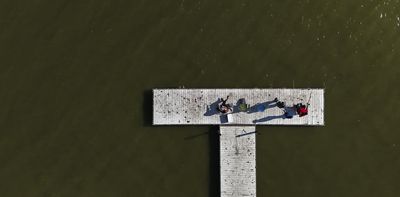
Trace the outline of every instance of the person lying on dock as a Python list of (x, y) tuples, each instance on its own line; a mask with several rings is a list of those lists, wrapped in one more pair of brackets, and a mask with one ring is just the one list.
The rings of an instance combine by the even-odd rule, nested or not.
[(292, 119), (293, 118), (293, 114), (286, 110), (285, 109), (284, 116), (284, 117), (288, 119)]
[(227, 98), (224, 100), (223, 98), (219, 99), (223, 102), (219, 103), (219, 104), (217, 108), (218, 111), (224, 114), (229, 113), (231, 110), (232, 112), (232, 107), (228, 104), (226, 103), (229, 97), (228, 95)]
[(296, 109), (296, 111), (299, 116), (300, 117), (304, 116), (308, 114), (308, 105), (310, 104), (305, 105), (301, 103), (299, 103), (294, 106)]

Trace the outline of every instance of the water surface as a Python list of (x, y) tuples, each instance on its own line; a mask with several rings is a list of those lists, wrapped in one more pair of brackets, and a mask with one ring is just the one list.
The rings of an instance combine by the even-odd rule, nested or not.
[(326, 87), (326, 127), (258, 127), (257, 146), (257, 195), (273, 197), (297, 196), (368, 197), (373, 196), (396, 197), (400, 195), (398, 184), (400, 180), (400, 135), (397, 123), (400, 117), (396, 110), (400, 103), (400, 73), (399, 62), (400, 5), (398, 0), (374, 1), (283, 0), (251, 1), (193, 1), (189, 0), (171, 1), (96, 1), (2, 0), (0, 7), (0, 196), (218, 196), (218, 145), (217, 128), (204, 126), (172, 127), (151, 127), (151, 89), (184, 86), (190, 88), (241, 88)]

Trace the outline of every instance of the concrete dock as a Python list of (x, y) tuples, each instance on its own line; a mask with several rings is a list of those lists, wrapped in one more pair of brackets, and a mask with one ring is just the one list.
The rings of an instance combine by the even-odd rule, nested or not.
[[(219, 125), (223, 124), (244, 125), (324, 125), (324, 89), (153, 89), (153, 125)], [(282, 109), (277, 107), (273, 101), (275, 97), (281, 101), (285, 102), (287, 106), (292, 106), (293, 104), (309, 102), (308, 115), (303, 117), (294, 116), (290, 119), (284, 118)], [(228, 103), (234, 105), (234, 110), (231, 114), (232, 122), (226, 123), (223, 116), (216, 110), (219, 102), (219, 98), (225, 98), (229, 95)], [(251, 108), (246, 112), (240, 112), (235, 108), (237, 100), (244, 98)], [(265, 110), (261, 112), (257, 110), (260, 106), (264, 106)]]
[[(220, 125), (220, 163), (221, 197), (229, 197), (256, 196), (256, 130), (255, 125), (289, 125), (320, 126), (324, 125), (324, 89), (153, 89), (153, 125)], [(221, 98), (225, 99), (229, 96), (227, 103), (231, 105), (233, 110), (228, 114), (222, 114), (217, 110), (218, 106), (221, 102)], [(296, 109), (292, 106), (299, 103), (308, 104), (308, 115), (300, 117), (296, 114)], [(279, 108), (275, 98), (285, 103), (285, 108)], [(246, 101), (245, 110), (239, 101), (243, 99)], [(284, 112), (293, 115), (291, 118), (284, 115)]]
[(221, 190), (221, 197), (232, 197), (247, 196), (256, 197), (256, 139), (255, 126), (220, 126), (220, 160)]

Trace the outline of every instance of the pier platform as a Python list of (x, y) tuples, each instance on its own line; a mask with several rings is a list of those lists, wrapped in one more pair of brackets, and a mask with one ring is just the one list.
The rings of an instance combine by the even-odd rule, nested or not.
[[(220, 125), (220, 163), (221, 197), (231, 197), (256, 196), (256, 125), (289, 125), (324, 126), (324, 89), (153, 89), (153, 125)], [(229, 114), (222, 114), (217, 110), (218, 106), (221, 102), (221, 98), (225, 99), (230, 96), (226, 103), (233, 107)], [(308, 108), (308, 115), (301, 117), (296, 114), (296, 110), (293, 106), (299, 103), (305, 104), (309, 103)], [(280, 108), (275, 98), (284, 103)]]
[(256, 197), (256, 139), (255, 126), (220, 126), (220, 165), (221, 187), (221, 197), (240, 197), (244, 196), (249, 197)]
[[(310, 125), (324, 125), (324, 89), (153, 89), (153, 125)], [(294, 115), (293, 118), (285, 118), (283, 109), (276, 106), (273, 98), (277, 98), (281, 101), (285, 102), (287, 106), (293, 106), (294, 104), (301, 103), (305, 104), (309, 101), (308, 115), (301, 117)], [(221, 101), (219, 99), (229, 97), (227, 102), (233, 106), (233, 112), (228, 116), (220, 114), (217, 110), (218, 105)], [(237, 101), (244, 98), (249, 106), (249, 109), (245, 111), (239, 111)], [(286, 110), (295, 115), (295, 113), (291, 108)]]

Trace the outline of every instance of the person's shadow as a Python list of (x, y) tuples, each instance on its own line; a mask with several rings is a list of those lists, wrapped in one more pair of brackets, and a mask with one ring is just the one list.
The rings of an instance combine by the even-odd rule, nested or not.
[(274, 119), (292, 119), (296, 114), (296, 108), (294, 107), (286, 107), (282, 110), (283, 114), (281, 115), (268, 116), (266, 117), (254, 120), (253, 119), (253, 123), (265, 122), (270, 121)]
[(286, 118), (284, 113), (283, 115), (282, 113), (282, 115), (269, 116), (262, 118), (254, 120), (253, 119), (253, 123), (265, 122), (275, 119), (282, 119)]
[(258, 103), (250, 107), (247, 113), (249, 114), (259, 112), (261, 112), (268, 109), (268, 108), (272, 108), (277, 106), (276, 102), (273, 100), (269, 101), (267, 101), (262, 103)]
[(211, 104), (207, 106), (207, 109), (205, 113), (204, 112), (204, 116), (210, 116), (221, 113), (216, 109), (218, 108), (218, 104), (221, 102), (220, 99), (216, 99), (218, 100), (216, 101)]

